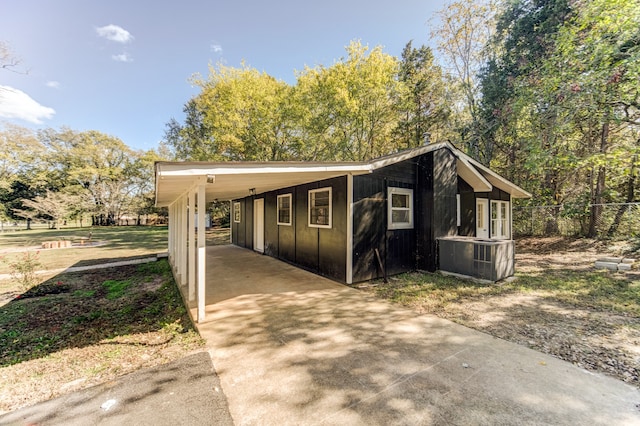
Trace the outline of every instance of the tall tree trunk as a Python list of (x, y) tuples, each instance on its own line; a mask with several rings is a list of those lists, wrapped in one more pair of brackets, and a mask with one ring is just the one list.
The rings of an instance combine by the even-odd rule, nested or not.
[[(601, 221), (603, 208), (602, 209), (603, 196), (606, 186), (606, 166), (602, 165), (598, 167), (598, 170), (595, 189), (593, 194), (590, 218), (589, 229), (587, 237), (593, 238), (597, 236), (598, 229), (598, 225)], [(603, 154), (606, 152), (609, 132), (609, 124), (608, 117), (606, 117), (602, 127), (600, 149), (600, 153)]]
[(629, 176), (627, 182), (627, 189), (626, 193), (625, 204), (621, 205), (616, 213), (614, 220), (607, 233), (607, 237), (612, 237), (616, 234), (622, 219), (622, 218), (628, 207), (627, 204), (633, 202), (635, 195), (635, 168), (637, 160), (637, 155), (633, 155), (631, 159), (631, 164)]

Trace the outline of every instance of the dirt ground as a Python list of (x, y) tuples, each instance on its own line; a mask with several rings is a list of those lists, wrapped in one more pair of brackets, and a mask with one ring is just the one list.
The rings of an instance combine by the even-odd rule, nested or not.
[[(506, 340), (518, 343), (567, 361), (591, 371), (602, 372), (640, 387), (640, 318), (586, 307), (578, 307), (557, 301), (543, 293), (530, 293), (508, 292), (504, 294), (485, 296), (480, 300), (462, 300), (439, 315)], [(520, 273), (536, 273), (549, 269), (592, 270), (597, 259), (605, 256), (622, 255), (638, 258), (638, 252), (630, 252), (628, 247), (587, 240), (546, 237), (521, 239), (516, 242), (516, 270)], [(638, 282), (640, 275), (637, 269), (621, 275), (621, 279)]]

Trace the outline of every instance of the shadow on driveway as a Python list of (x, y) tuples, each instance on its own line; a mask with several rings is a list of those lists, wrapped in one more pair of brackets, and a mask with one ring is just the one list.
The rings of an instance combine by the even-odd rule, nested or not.
[(640, 391), (610, 377), (592, 374), (563, 361), (432, 316), (421, 315), (265, 256), (232, 246), (208, 248), (207, 321), (197, 326), (210, 350), (236, 424), (284, 425), (289, 424), (347, 424), (351, 425), (394, 424), (607, 424), (640, 424)]

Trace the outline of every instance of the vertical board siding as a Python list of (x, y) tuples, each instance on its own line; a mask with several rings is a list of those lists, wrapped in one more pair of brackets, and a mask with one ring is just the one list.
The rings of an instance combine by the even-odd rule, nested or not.
[(318, 272), (318, 232), (319, 228), (308, 227), (308, 191), (319, 187), (315, 183), (296, 187), (295, 194), (296, 201), (294, 210), (298, 225), (296, 229), (295, 256), (296, 264), (313, 271)]
[(346, 278), (347, 216), (347, 177), (340, 177), (319, 184), (318, 187), (328, 186), (332, 186), (332, 226), (330, 229), (318, 228), (319, 248), (318, 259), (318, 272), (322, 275), (344, 282)]
[(433, 247), (434, 243), (432, 226), (434, 221), (433, 196), (433, 153), (428, 153), (419, 158), (416, 167), (417, 180), (416, 201), (416, 234), (417, 256), (416, 264), (418, 269), (429, 270), (435, 270), (435, 259), (436, 253)]
[(264, 228), (265, 232), (264, 241), (264, 254), (274, 257), (278, 257), (279, 247), (279, 237), (278, 235), (279, 231), (277, 223), (277, 194), (273, 191), (268, 193), (264, 194), (265, 204), (264, 208), (265, 212)]
[(475, 215), (476, 203), (476, 197), (472, 187), (465, 181), (462, 178), (458, 177), (458, 192), (460, 195), (461, 223), (458, 229), (458, 235), (474, 237), (476, 236), (476, 219)]
[[(253, 198), (265, 198), (265, 216), (264, 220), (265, 238), (265, 254), (297, 265), (317, 273), (343, 282), (346, 281), (346, 265), (347, 201), (346, 176), (269, 192), (238, 200), (242, 207), (242, 216), (240, 224), (233, 223), (233, 243), (246, 248), (253, 248)], [(332, 227), (328, 229), (308, 227), (308, 191), (324, 187), (332, 187)], [(277, 195), (292, 194), (291, 226), (277, 224)]]
[(456, 160), (453, 154), (447, 149), (442, 149), (433, 152), (434, 158), (433, 184), (434, 196), (434, 218), (433, 227), (435, 239), (443, 237), (456, 235), (457, 231), (456, 219), (457, 213), (456, 201), (457, 185), (457, 173)]
[[(474, 193), (472, 188), (457, 175), (456, 158), (448, 149), (440, 149), (415, 158), (387, 166), (368, 174), (353, 176), (353, 282), (368, 280), (381, 276), (374, 251), (379, 251), (385, 272), (389, 275), (420, 269), (434, 271), (438, 268), (437, 249), (437, 238), (452, 235), (475, 235), (475, 198), (480, 197), (509, 201), (509, 194), (494, 188), (491, 193)], [(346, 281), (347, 243), (347, 176), (271, 191), (258, 197), (265, 197), (265, 253), (342, 282)], [(387, 223), (388, 207), (387, 201), (388, 187), (413, 188), (413, 229), (390, 230)], [(308, 223), (308, 190), (332, 187), (332, 228), (310, 227)], [(241, 224), (232, 223), (234, 244), (253, 249), (253, 197), (241, 198)], [(291, 226), (277, 224), (277, 195), (292, 193)], [(457, 211), (456, 194), (460, 194), (461, 226), (456, 225)]]
[(386, 230), (386, 199), (384, 179), (380, 176), (368, 175), (364, 176), (354, 176), (353, 181), (354, 200), (353, 213), (353, 281), (357, 282), (372, 279), (379, 276), (376, 264), (375, 249), (379, 250), (381, 257), (385, 259), (385, 233), (379, 230)]
[(254, 197), (248, 197), (244, 199), (244, 213), (245, 221), (244, 219), (245, 233), (245, 243), (244, 247), (251, 249), (253, 249), (253, 203)]
[(292, 194), (291, 207), (291, 226), (278, 226), (278, 237), (279, 251), (278, 256), (279, 258), (288, 262), (295, 263), (296, 261), (295, 251), (296, 243), (296, 231), (297, 223), (302, 222), (304, 218), (298, 218), (296, 214), (296, 193), (295, 188), (286, 188), (288, 189), (278, 191), (278, 195), (285, 194)]
[[(385, 271), (388, 275), (405, 272), (415, 269), (415, 259), (416, 243), (415, 223), (416, 210), (415, 206), (416, 178), (415, 160), (407, 160), (375, 171), (368, 175), (354, 176), (353, 188), (354, 192), (353, 259), (353, 282), (368, 280), (381, 276), (375, 255), (376, 248), (381, 257)], [(409, 188), (414, 190), (414, 229), (402, 230), (387, 230), (387, 190), (390, 187)]]

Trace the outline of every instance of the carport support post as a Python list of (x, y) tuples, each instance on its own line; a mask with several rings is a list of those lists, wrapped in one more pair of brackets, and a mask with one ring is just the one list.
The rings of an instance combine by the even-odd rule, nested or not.
[(206, 201), (205, 184), (199, 184), (197, 190), (197, 200), (198, 222), (197, 236), (198, 252), (197, 260), (198, 260), (198, 303), (197, 315), (199, 323), (205, 321), (205, 295), (206, 273), (206, 252), (205, 229)]
[(181, 254), (180, 283), (183, 286), (187, 284), (187, 241), (188, 219), (187, 203), (187, 199), (186, 195), (182, 198), (180, 207), (181, 211), (181, 227), (180, 250)]
[(188, 198), (189, 202), (188, 207), (189, 216), (188, 217), (188, 298), (191, 303), (196, 300), (196, 247), (195, 234), (196, 230), (195, 217), (195, 202), (196, 190), (194, 190), (189, 193)]
[(173, 243), (174, 239), (174, 210), (173, 205), (170, 205), (168, 209), (168, 246), (169, 262), (173, 270), (174, 262), (174, 247)]

